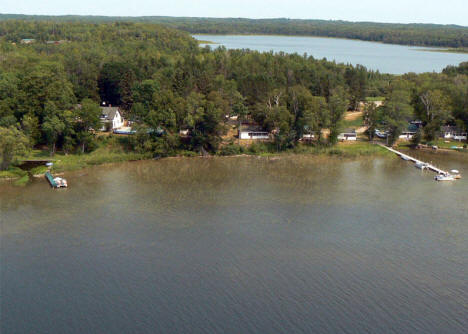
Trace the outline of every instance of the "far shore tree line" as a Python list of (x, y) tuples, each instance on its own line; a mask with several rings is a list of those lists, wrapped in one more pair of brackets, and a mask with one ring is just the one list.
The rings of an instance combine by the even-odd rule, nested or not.
[[(170, 155), (181, 149), (199, 152), (217, 152), (220, 148), (221, 138), (229, 129), (228, 116), (237, 116), (240, 121), (250, 121), (273, 133), (276, 150), (283, 150), (296, 146), (304, 134), (313, 133), (319, 137), (314, 145), (334, 145), (343, 126), (345, 111), (355, 110), (366, 97), (384, 97), (384, 105), (378, 108), (369, 103), (364, 111), (370, 138), (376, 128), (387, 130), (392, 143), (412, 119), (420, 119), (424, 124), (421, 137), (433, 141), (442, 125), (450, 124), (466, 130), (468, 126), (468, 63), (446, 68), (442, 73), (408, 74), (396, 76), (370, 71), (362, 66), (345, 65), (298, 55), (262, 53), (252, 51), (200, 48), (195, 40), (185, 33), (154, 24), (129, 23), (98, 24), (9, 21), (0, 25), (0, 138), (1, 168), (5, 169), (17, 157), (29, 148), (47, 145), (52, 155), (58, 150), (67, 153), (85, 153), (96, 149), (96, 130), (100, 128), (101, 101), (121, 107), (126, 118), (132, 120), (139, 131), (129, 139), (129, 149), (138, 152), (153, 152), (160, 155)], [(30, 44), (12, 44), (12, 37), (17, 38), (35, 38), (39, 42)], [(62, 44), (56, 45), (43, 42), (50, 40), (67, 40)], [(188, 139), (178, 135), (182, 129), (190, 134)], [(321, 137), (324, 129), (330, 130), (327, 139)]]
[[(136, 22), (158, 24), (196, 34), (233, 34), (237, 35), (248, 34), (297, 36), (315, 36), (345, 38), (394, 44), (415, 45), (433, 47), (468, 48), (468, 28), (464, 26), (432, 24), (408, 24), (320, 20), (288, 19), (283, 18), (269, 19), (217, 18), (182, 17), (122, 17), (100, 16), (75, 16), (71, 15), (57, 16), (0, 14), (0, 22), (13, 20), (30, 21), (42, 21), (62, 24), (76, 22), (99, 23), (128, 22)], [(12, 40), (16, 37), (19, 42), (19, 38), (38, 37), (34, 30), (23, 30), (20, 35), (10, 35)], [(41, 39), (45, 35), (39, 35)], [(27, 37), (23, 37), (28, 33)]]

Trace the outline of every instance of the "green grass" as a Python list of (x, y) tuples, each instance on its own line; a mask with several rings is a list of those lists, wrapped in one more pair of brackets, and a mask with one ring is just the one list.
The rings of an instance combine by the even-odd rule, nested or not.
[(381, 101), (385, 100), (385, 97), (367, 97), (364, 99), (368, 102), (372, 102)]
[[(326, 155), (353, 158), (351, 157), (382, 155), (388, 154), (388, 151), (378, 146), (365, 141), (359, 141), (351, 143), (339, 143), (334, 146), (312, 144), (310, 145), (301, 143), (294, 147), (283, 151), (277, 151), (275, 144), (267, 142), (260, 142), (252, 144), (250, 147), (242, 147), (232, 143), (217, 155), (233, 155), (242, 154), (262, 156), (273, 156), (281, 154), (301, 154)], [(112, 139), (102, 142), (98, 148), (91, 153), (81, 154), (70, 154), (66, 155), (62, 153), (55, 154), (51, 160), (53, 161), (52, 173), (76, 170), (96, 165), (129, 161), (152, 159), (153, 153), (138, 153), (125, 151), (124, 147), (119, 144), (117, 140)], [(0, 178), (15, 178), (17, 185), (25, 185), (29, 180), (29, 175), (43, 174), (47, 171), (47, 167), (43, 166), (38, 166), (28, 172), (12, 166), (9, 170), (0, 172)], [(34, 150), (23, 160), (30, 160), (49, 157), (49, 151)], [(179, 151), (176, 156), (198, 156), (198, 153), (189, 151)]]
[(339, 144), (335, 146), (327, 148), (326, 153), (330, 155), (336, 155), (344, 157), (353, 157), (366, 156), (379, 155), (383, 156), (385, 155), (389, 155), (389, 151), (377, 145), (367, 142), (359, 142), (361, 141), (353, 143), (347, 143)]
[[(78, 154), (64, 154), (63, 152), (59, 152), (51, 157), (49, 151), (45, 150), (34, 150), (22, 160), (49, 159), (53, 162), (52, 172), (60, 172), (81, 169), (90, 166), (98, 165), (102, 164), (147, 159), (152, 158), (152, 154), (148, 153), (142, 154), (125, 150), (124, 145), (120, 142), (118, 137), (108, 138), (104, 138), (99, 140), (97, 148), (90, 153)], [(46, 169), (44, 165), (31, 169), (31, 174), (40, 174), (45, 173)]]
[(128, 161), (148, 159), (152, 157), (152, 154), (129, 153), (125, 152), (112, 152), (104, 148), (100, 148), (88, 154), (71, 155), (56, 154), (54, 164), (52, 168), (52, 172), (60, 172), (81, 169), (86, 167), (108, 163), (112, 163)]
[(354, 128), (354, 129), (364, 126), (364, 121), (363, 116), (360, 116), (355, 119), (351, 120), (344, 120), (343, 123), (343, 127), (348, 128)]
[(359, 142), (347, 143), (339, 143), (334, 146), (310, 144), (299, 144), (293, 148), (282, 151), (277, 151), (274, 144), (261, 142), (252, 144), (250, 147), (241, 147), (233, 144), (229, 149), (224, 150), (220, 155), (233, 155), (244, 154), (249, 155), (264, 156), (266, 157), (286, 154), (325, 155), (349, 158), (364, 156), (379, 156), (388, 155), (389, 151), (377, 145), (364, 141), (357, 141)]
[(445, 49), (419, 49), (418, 51), (431, 52), (435, 52), (452, 53), (456, 53), (467, 54), (468, 52), (468, 48), (449, 48)]
[(45, 174), (47, 172), (48, 168), (47, 166), (37, 166), (39, 167), (35, 167), (29, 170), (29, 173), (32, 175), (36, 175)]
[(11, 166), (8, 170), (2, 171), (0, 171), (0, 179), (3, 178), (9, 179), (10, 178), (14, 179), (23, 177), (23, 176), (27, 175), (27, 172), (17, 167), (15, 167)]
[[(449, 143), (444, 142), (447, 140), (443, 139), (437, 139), (437, 140), (430, 142), (431, 146), (434, 145), (438, 146), (439, 148), (448, 149), (452, 149), (452, 146), (462, 147), (467, 144), (466, 142), (452, 141), (447, 142)], [(460, 150), (463, 151), (468, 152), (468, 150), (466, 149), (464, 150)]]
[(29, 184), (30, 179), (29, 175), (25, 175), (20, 178), (16, 180), (15, 179), (14, 185), (17, 186), (25, 186), (28, 182)]
[(220, 43), (212, 42), (214, 41), (202, 40), (197, 40), (198, 44), (202, 44), (213, 45), (219, 44)]
[[(447, 149), (462, 152), (467, 152), (468, 154), (468, 149), (464, 149), (458, 150), (452, 149), (452, 146), (463, 147), (464, 145), (468, 145), (466, 142), (452, 141), (447, 142), (449, 143), (444, 142), (447, 140), (443, 139), (442, 139), (438, 139), (430, 142), (423, 141), (420, 143), (425, 145), (432, 146), (436, 146), (441, 149)], [(407, 148), (411, 147), (412, 146), (411, 142), (407, 141), (409, 142), (403, 141), (405, 142), (399, 142), (398, 147)]]

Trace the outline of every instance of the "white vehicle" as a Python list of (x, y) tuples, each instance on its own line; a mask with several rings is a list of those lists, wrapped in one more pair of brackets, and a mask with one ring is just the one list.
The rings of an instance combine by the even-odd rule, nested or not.
[(387, 138), (387, 132), (385, 131), (381, 131), (377, 129), (375, 131), (375, 135), (380, 138)]

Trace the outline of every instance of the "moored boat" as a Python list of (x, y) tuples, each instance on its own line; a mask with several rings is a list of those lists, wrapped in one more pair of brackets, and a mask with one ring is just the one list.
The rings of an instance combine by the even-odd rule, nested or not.
[(455, 177), (453, 175), (449, 174), (439, 174), (435, 176), (435, 180), (438, 181), (451, 181), (455, 180)]
[(53, 178), (52, 174), (48, 171), (45, 173), (45, 177), (50, 184), (52, 188), (66, 188), (68, 187), (67, 182), (65, 179), (58, 177)]

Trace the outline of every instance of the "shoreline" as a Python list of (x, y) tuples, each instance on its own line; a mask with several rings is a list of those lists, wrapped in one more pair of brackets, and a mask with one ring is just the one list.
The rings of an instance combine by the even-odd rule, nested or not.
[(385, 45), (394, 45), (412, 48), (416, 48), (416, 51), (429, 52), (451, 53), (468, 54), (468, 48), (457, 48), (446, 46), (436, 46), (416, 45), (404, 44), (392, 43), (388, 43), (381, 41), (364, 40), (364, 39), (327, 36), (311, 35), (304, 35), (298, 34), (292, 35), (282, 34), (278, 34), (244, 33), (233, 33), (235, 34), (227, 33), (228, 34), (220, 33), (189, 33), (199, 44), (214, 45), (224, 45), (221, 43), (215, 42), (208, 40), (199, 40), (193, 36), (265, 36), (288, 37), (295, 37), (318, 38), (336, 39), (343, 40), (358, 41), (370, 43), (377, 43)]
[[(299, 156), (303, 155), (314, 156), (326, 156), (351, 159), (353, 158), (377, 156), (384, 156), (389, 154), (389, 152), (371, 143), (362, 141), (354, 143), (341, 143), (335, 146), (327, 147), (299, 146), (294, 149), (276, 152), (248, 152), (236, 154), (214, 154), (206, 156), (193, 152), (189, 154), (185, 152), (155, 159), (152, 155), (147, 154), (129, 153), (122, 153), (106, 156), (93, 155), (92, 153), (83, 155), (74, 155), (70, 154), (66, 156), (57, 154), (51, 159), (55, 163), (50, 170), (54, 175), (60, 173), (81, 170), (89, 167), (128, 162), (186, 158), (201, 158), (210, 159), (222, 157), (248, 157), (265, 158), (278, 160), (282, 156)], [(17, 181), (27, 176), (33, 178), (42, 177), (45, 173), (31, 173), (16, 166), (8, 170), (0, 173), (0, 181)]]
[[(152, 157), (154, 155), (133, 153), (122, 153), (111, 155), (93, 156), (93, 153), (82, 155), (74, 155), (70, 154), (66, 156), (57, 154), (55, 158), (52, 158), (54, 165), (49, 171), (55, 175), (62, 175), (67, 172), (82, 170), (92, 167), (131, 162), (188, 158), (201, 158), (205, 159), (250, 157), (253, 158), (264, 158), (272, 161), (276, 161), (285, 157), (302, 156), (330, 157), (342, 159), (353, 159), (369, 157), (374, 158), (394, 155), (376, 144), (366, 141), (358, 141), (356, 142), (349, 142), (339, 143), (335, 146), (329, 146), (318, 147), (302, 145), (290, 150), (275, 152), (249, 152), (233, 154), (220, 154), (204, 155), (189, 151), (176, 154), (165, 157)], [(27, 184), (31, 179), (43, 177), (45, 173), (45, 169), (39, 172), (34, 172), (34, 169), (28, 171), (15, 166), (9, 170), (0, 172), (0, 182), (12, 182), (20, 186)], [(457, 153), (464, 153), (466, 152), (451, 149), (441, 148), (438, 151), (450, 154)], [(408, 151), (415, 150), (404, 144), (399, 146), (395, 149)], [(414, 151), (434, 152), (431, 148), (421, 149)]]

